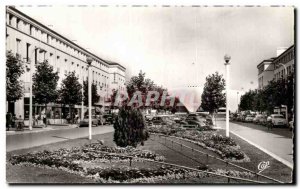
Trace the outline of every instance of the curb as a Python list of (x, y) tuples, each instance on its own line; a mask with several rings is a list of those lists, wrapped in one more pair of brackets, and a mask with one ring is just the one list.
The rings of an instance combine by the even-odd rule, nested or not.
[(287, 166), (292, 169), (293, 169), (293, 163), (291, 163), (284, 159), (278, 156), (262, 147), (248, 140), (232, 131), (229, 132), (235, 135), (248, 143), (254, 146), (262, 151), (266, 153), (275, 159)]

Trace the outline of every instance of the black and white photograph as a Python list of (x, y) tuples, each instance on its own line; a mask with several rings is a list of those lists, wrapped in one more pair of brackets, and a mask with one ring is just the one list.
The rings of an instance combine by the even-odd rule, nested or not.
[(53, 5), (7, 4), (1, 14), (4, 19), (5, 44), (1, 44), (5, 50), (5, 88), (6, 94), (2, 108), (6, 125), (5, 138), (7, 148), (3, 150), (6, 184), (11, 185), (45, 184), (146, 185), (191, 185), (292, 185), (296, 183), (295, 157), (296, 127), (296, 18), (297, 7), (289, 5), (257, 6), (221, 5), (146, 5), (142, 4), (130, 5), (85, 5), (83, 0), (81, 5)]

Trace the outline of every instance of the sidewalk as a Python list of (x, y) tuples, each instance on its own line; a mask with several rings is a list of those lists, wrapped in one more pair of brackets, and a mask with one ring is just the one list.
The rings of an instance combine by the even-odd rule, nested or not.
[[(58, 142), (67, 141), (73, 139), (82, 138), (86, 138), (88, 139), (89, 128), (87, 127), (83, 127), (81, 128), (58, 129), (47, 130), (47, 131), (45, 129), (41, 131), (33, 132), (29, 131), (28, 133), (7, 135), (6, 138), (6, 151), (8, 152), (16, 150), (29, 148)], [(92, 134), (95, 135), (113, 132), (114, 130), (113, 126), (101, 126), (97, 127), (93, 127), (92, 130)], [(17, 131), (15, 132), (19, 132), (21, 131)]]
[(70, 129), (78, 127), (78, 125), (76, 124), (71, 124), (67, 125), (49, 125), (46, 127), (41, 126), (37, 127), (33, 127), (30, 131), (28, 127), (25, 127), (23, 131), (16, 131), (16, 128), (10, 128), (10, 130), (8, 131), (6, 131), (6, 135), (13, 135), (22, 134), (35, 133), (48, 131), (55, 130)]
[[(292, 133), (288, 129), (280, 128), (272, 128), (274, 129), (269, 131), (266, 127), (249, 123), (230, 122), (230, 132), (235, 135), (241, 138), (252, 145), (258, 148), (266, 153), (270, 155), (274, 158), (290, 167), (293, 167), (293, 144)], [(218, 122), (218, 124), (221, 128), (225, 129), (225, 121), (223, 122)]]

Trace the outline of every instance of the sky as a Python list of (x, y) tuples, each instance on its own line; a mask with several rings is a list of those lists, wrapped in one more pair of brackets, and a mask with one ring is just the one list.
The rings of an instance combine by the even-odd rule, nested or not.
[[(141, 70), (146, 73), (146, 77), (155, 81), (158, 85), (162, 85), (172, 92), (184, 91), (194, 95), (197, 104), (186, 104), (189, 110), (195, 110), (199, 104), (202, 91), (207, 76), (217, 71), (225, 76), (224, 55), (228, 53), (231, 57), (230, 64), (230, 86), (229, 97), (230, 103), (229, 107), (231, 111), (236, 111), (239, 97), (248, 90), (257, 88), (258, 72), (256, 66), (263, 60), (276, 56), (277, 47), (290, 47), (294, 42), (294, 9), (290, 7), (162, 7), (122, 7), (110, 6), (106, 7), (94, 6), (71, 7), (63, 6), (41, 7), (34, 6), (30, 7), (17, 7), (16, 8), (61, 34), (83, 47), (105, 59), (120, 63), (127, 68), (127, 78), (137, 74)], [(188, 86), (199, 86), (192, 88)]]

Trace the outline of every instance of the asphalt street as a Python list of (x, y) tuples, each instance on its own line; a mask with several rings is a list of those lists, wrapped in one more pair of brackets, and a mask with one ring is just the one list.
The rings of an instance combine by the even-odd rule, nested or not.
[[(293, 132), (286, 128), (273, 128), (273, 130), (268, 130), (267, 127), (250, 123), (230, 122), (230, 132), (231, 132), (245, 139), (259, 147), (282, 159), (288, 163), (293, 167)], [(221, 121), (217, 123), (219, 127), (225, 129), (225, 121)]]
[[(86, 137), (88, 138), (88, 127), (84, 127), (80, 128), (60, 129), (53, 130), (49, 130), (41, 132), (37, 132), (18, 134), (13, 134), (15, 135), (10, 134), (6, 136), (6, 148), (7, 152), (20, 149), (24, 149), (36, 146), (38, 146), (62, 141), (67, 140)], [(113, 132), (113, 126), (101, 126), (97, 127), (92, 127), (92, 131), (93, 135), (102, 134), (106, 133)]]

